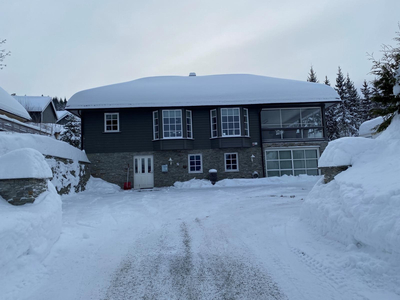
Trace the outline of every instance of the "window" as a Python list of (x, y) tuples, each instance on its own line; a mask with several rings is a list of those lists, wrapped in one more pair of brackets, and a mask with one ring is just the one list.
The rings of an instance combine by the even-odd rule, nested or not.
[(210, 111), (211, 130), (211, 137), (214, 138), (218, 136), (217, 118), (217, 114), (216, 109), (214, 109)]
[(192, 111), (190, 110), (186, 110), (186, 118), (187, 134), (187, 138), (193, 138), (192, 125)]
[(153, 138), (154, 140), (158, 140), (159, 138), (159, 124), (158, 111), (154, 111), (153, 114)]
[(119, 130), (119, 113), (105, 113), (105, 132), (118, 132)]
[(249, 133), (249, 124), (248, 109), (244, 108), (243, 107), (244, 115), (244, 126), (245, 136), (249, 137), (250, 136)]
[(321, 109), (319, 107), (313, 108), (302, 108), (274, 109), (266, 109), (262, 110), (261, 114), (262, 132), (263, 140), (299, 139), (312, 139), (323, 138), (323, 130)]
[(164, 139), (175, 138), (182, 138), (182, 111), (180, 110), (164, 110), (162, 111), (163, 115), (163, 135)]
[(240, 112), (239, 108), (222, 108), (221, 111), (222, 136), (240, 136)]
[(189, 173), (201, 173), (203, 172), (202, 165), (202, 155), (200, 154), (190, 154), (188, 155)]
[(318, 149), (314, 148), (297, 148), (295, 149), (279, 149), (267, 150), (265, 153), (266, 163), (267, 177), (287, 175), (294, 175), (296, 176), (301, 174), (314, 175), (319, 175), (318, 164), (318, 155), (319, 157)]
[(238, 154), (236, 153), (225, 153), (225, 170), (226, 172), (230, 172), (239, 171), (238, 156)]

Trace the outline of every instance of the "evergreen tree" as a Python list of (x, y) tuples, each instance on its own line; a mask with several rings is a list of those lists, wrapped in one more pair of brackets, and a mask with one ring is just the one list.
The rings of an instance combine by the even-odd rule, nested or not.
[[(338, 109), (335, 107), (339, 105), (337, 104), (333, 104), (326, 108), (325, 113), (326, 126), (327, 132), (327, 136), (329, 140), (333, 140), (336, 139), (340, 137), (337, 121), (335, 115), (335, 111)], [(330, 83), (327, 77), (326, 75), (324, 84), (330, 86)]]
[(351, 136), (351, 131), (349, 127), (350, 118), (348, 110), (348, 95), (347, 93), (345, 79), (343, 75), (342, 71), (340, 67), (338, 67), (338, 71), (336, 81), (335, 89), (339, 95), (342, 102), (336, 106), (335, 110), (333, 113), (337, 123), (339, 132), (341, 137), (346, 136)]
[[(389, 45), (383, 45), (381, 50), (382, 54), (382, 59), (376, 60), (372, 55), (371, 58), (372, 64), (371, 73), (377, 77), (372, 81), (374, 90), (372, 100), (378, 104), (378, 108), (373, 109), (375, 114), (383, 116), (384, 122), (378, 127), (377, 131), (380, 132), (387, 128), (396, 113), (400, 113), (400, 94), (394, 95), (393, 92), (393, 88), (396, 83), (396, 73), (400, 65), (400, 31), (397, 31), (397, 35), (394, 39), (397, 43), (399, 47), (393, 47)], [(400, 30), (400, 23), (399, 28)]]
[(313, 69), (313, 66), (311, 66), (309, 75), (307, 79), (308, 82), (313, 82), (318, 83), (317, 75), (316, 74)]
[(60, 135), (60, 140), (68, 143), (71, 145), (80, 149), (81, 145), (81, 123), (79, 119), (72, 115), (68, 115), (66, 118), (67, 122), (64, 126), (64, 130)]
[(328, 78), (327, 77), (326, 75), (325, 78), (324, 84), (330, 86), (330, 82)]
[(345, 81), (346, 93), (347, 96), (345, 106), (346, 104), (349, 118), (347, 124), (350, 136), (354, 136), (358, 134), (358, 129), (363, 121), (363, 114), (360, 110), (361, 103), (360, 102), (360, 98), (356, 88), (355, 87), (348, 74)]
[(363, 116), (363, 121), (361, 122), (364, 122), (373, 118), (373, 114), (372, 112), (373, 106), (371, 98), (372, 94), (372, 92), (366, 80), (364, 80), (363, 85), (361, 89), (361, 92), (363, 96), (360, 103), (360, 110)]

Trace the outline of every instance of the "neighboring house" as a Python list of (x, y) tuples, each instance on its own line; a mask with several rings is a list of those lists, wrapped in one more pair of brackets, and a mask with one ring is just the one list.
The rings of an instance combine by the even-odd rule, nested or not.
[(72, 116), (74, 119), (79, 120), (79, 118), (71, 113), (65, 110), (61, 111), (56, 111), (57, 117), (58, 118), (56, 122), (56, 123), (60, 125), (64, 125), (68, 122), (67, 117), (68, 116)]
[(82, 122), (82, 146), (92, 163), (92, 175), (120, 185), (127, 180), (127, 165), (133, 166), (133, 186), (138, 189), (172, 185), (176, 181), (182, 181), (194, 178), (208, 178), (209, 169), (217, 169), (218, 178), (249, 178), (259, 176), (274, 176), (308, 174), (318, 176), (317, 159), (327, 144), (324, 112), (327, 106), (340, 101), (339, 95), (328, 85), (252, 75), (223, 75), (191, 76), (170, 76), (143, 78), (128, 82), (78, 92), (68, 101), (66, 109), (80, 117)]
[(360, 125), (359, 132), (359, 136), (362, 137), (371, 138), (375, 138), (379, 136), (381, 134), (376, 132), (376, 128), (385, 120), (382, 119), (384, 118), (380, 116), (378, 117), (364, 122)]
[(57, 115), (56, 110), (51, 97), (45, 96), (20, 96), (12, 95), (29, 113), (32, 119), (32, 122), (37, 123), (56, 123), (57, 119)]

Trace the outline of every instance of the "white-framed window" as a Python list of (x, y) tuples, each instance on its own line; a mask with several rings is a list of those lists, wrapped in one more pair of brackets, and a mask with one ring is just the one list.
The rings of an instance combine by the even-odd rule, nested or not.
[(245, 133), (244, 131), (246, 137), (249, 137), (250, 136), (249, 131), (249, 122), (248, 109), (244, 108), (243, 107), (244, 121), (244, 129)]
[(157, 111), (153, 111), (153, 138), (154, 140), (158, 140), (159, 138), (159, 116), (158, 118), (159, 112)]
[(224, 137), (235, 136), (239, 136), (241, 135), (240, 122), (240, 109), (238, 108), (221, 108), (221, 118), (222, 136)]
[(211, 111), (210, 109), (210, 113), (211, 131), (211, 137), (214, 138), (218, 136), (218, 132), (217, 117), (217, 111), (216, 109), (212, 109)]
[(239, 171), (238, 153), (225, 153), (224, 155), (225, 167), (225, 171), (228, 172), (234, 172)]
[(279, 176), (288, 175), (292, 175), (296, 176), (301, 174), (314, 175), (319, 175), (318, 164), (319, 152), (319, 148), (294, 148), (292, 149), (269, 149), (265, 151), (266, 171), (267, 177)]
[(183, 137), (182, 132), (182, 110), (178, 109), (180, 110), (164, 110), (162, 111), (163, 119), (163, 138), (166, 139), (177, 138), (181, 138)]
[(193, 138), (193, 134), (192, 119), (192, 111), (190, 110), (186, 110), (186, 120), (187, 134), (187, 138)]
[(202, 154), (189, 154), (188, 157), (188, 166), (189, 164), (188, 171), (190, 173), (203, 173), (202, 158)]
[(104, 116), (105, 123), (104, 124), (104, 131), (107, 132), (119, 132), (119, 113), (105, 113)]

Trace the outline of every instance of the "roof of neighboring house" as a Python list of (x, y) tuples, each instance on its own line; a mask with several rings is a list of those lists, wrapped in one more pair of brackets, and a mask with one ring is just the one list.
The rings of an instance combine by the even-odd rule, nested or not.
[(77, 117), (68, 111), (64, 110), (62, 111), (56, 111), (57, 117), (57, 122), (58, 122), (64, 118), (69, 115), (73, 116), (74, 118), (78, 118)]
[(56, 110), (52, 102), (52, 98), (48, 96), (12, 96), (22, 105), (23, 105), (28, 112), (43, 112), (47, 107), (50, 103), (53, 107), (55, 112)]
[(0, 110), (2, 110), (27, 120), (31, 120), (31, 118), (29, 114), (23, 106), (11, 96), (5, 90), (0, 87)]
[(338, 95), (332, 87), (322, 84), (254, 75), (242, 74), (229, 74), (227, 75), (190, 76), (167, 76), (142, 78), (128, 82), (105, 86), (82, 91), (73, 95), (67, 103), (66, 109), (71, 110), (79, 109), (102, 108), (154, 107), (174, 107), (230, 105), (238, 105), (284, 103), (336, 102), (341, 101)]

